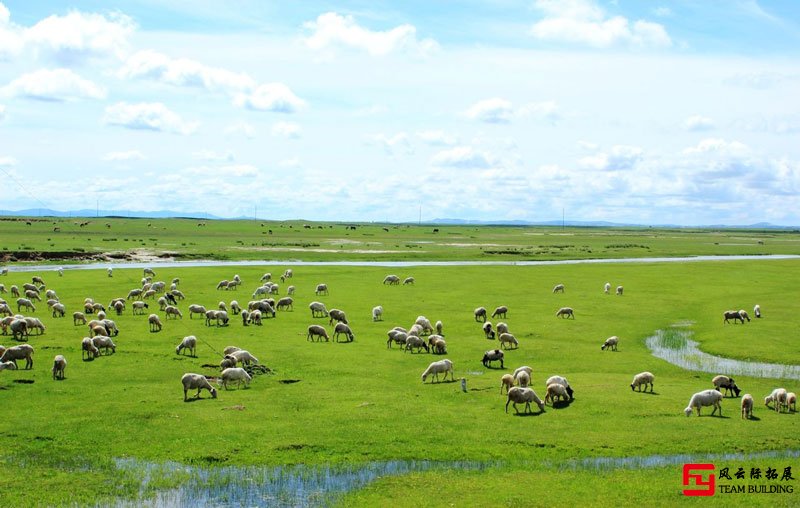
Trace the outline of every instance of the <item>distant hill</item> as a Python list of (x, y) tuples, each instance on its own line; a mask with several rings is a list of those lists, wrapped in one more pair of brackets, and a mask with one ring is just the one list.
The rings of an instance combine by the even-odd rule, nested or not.
[(87, 218), (96, 217), (116, 217), (139, 218), (186, 218), (216, 220), (223, 219), (215, 215), (202, 212), (178, 212), (169, 210), (153, 211), (100, 210), (92, 209), (87, 209), (64, 211), (60, 211), (49, 209), (27, 209), (14, 211), (4, 210), (0, 210), (0, 216), (50, 217), (68, 218), (71, 217), (83, 217)]

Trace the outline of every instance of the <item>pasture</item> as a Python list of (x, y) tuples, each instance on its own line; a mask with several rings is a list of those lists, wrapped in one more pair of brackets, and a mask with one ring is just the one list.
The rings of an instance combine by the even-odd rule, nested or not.
[[(346, 505), (434, 506), (445, 500), (458, 506), (527, 505), (575, 505), (591, 497), (596, 505), (674, 504), (682, 501), (680, 463), (642, 467), (593, 467), (591, 459), (688, 455), (695, 458), (712, 457), (723, 467), (791, 468), (800, 479), (797, 413), (776, 413), (764, 407), (763, 397), (779, 385), (797, 393), (800, 380), (734, 376), (738, 385), (757, 400), (753, 421), (740, 419), (739, 398), (724, 398), (721, 417), (683, 415), (691, 394), (711, 387), (713, 373), (689, 372), (651, 356), (644, 338), (680, 323), (693, 333), (703, 351), (740, 360), (800, 365), (800, 349), (796, 348), (800, 261), (792, 259), (700, 262), (531, 266), (294, 266), (294, 277), (281, 284), (280, 297), (289, 284), (296, 286), (294, 309), (247, 327), (233, 314), (229, 326), (208, 326), (185, 309), (191, 302), (215, 309), (218, 301), (247, 303), (265, 271), (277, 278), (287, 266), (278, 260), (247, 267), (155, 268), (157, 280), (180, 279), (182, 319), (168, 321), (152, 299), (144, 316), (132, 315), (130, 300), (121, 316), (108, 312), (120, 329), (116, 352), (83, 362), (79, 343), (89, 332), (70, 318), (88, 296), (105, 305), (141, 284), (142, 269), (116, 269), (109, 279), (102, 264), (95, 270), (66, 270), (62, 278), (51, 268), (35, 272), (12, 271), (0, 280), (7, 288), (40, 274), (67, 307), (66, 318), (53, 318), (43, 301), (32, 314), (46, 323), (46, 333), (27, 338), (35, 349), (33, 370), (0, 371), (0, 396), (4, 409), (0, 424), (0, 491), (7, 506), (112, 504), (126, 499), (135, 502), (191, 481), (191, 470), (162, 465), (174, 462), (212, 472), (220, 467), (331, 466), (426, 460), (444, 464), (460, 461), (480, 466), (466, 470), (434, 469), (387, 477), (331, 500)], [(184, 402), (180, 378), (187, 371), (218, 377), (221, 350), (231, 344), (248, 350), (273, 372), (254, 376), (249, 388), (218, 389), (218, 397)], [(576, 399), (547, 406), (542, 414), (517, 415), (500, 392), (500, 377), (523, 364), (533, 367), (532, 387), (544, 399), (544, 380), (555, 373), (568, 377)], [(410, 353), (387, 345), (386, 331), (395, 326), (409, 327), (419, 315), (443, 322), (448, 354)], [(501, 304), (510, 308), (505, 321), (521, 345), (505, 352), (504, 369), (480, 363), (484, 351), (498, 347), (498, 341), (486, 339), (472, 311), (480, 305), (491, 311)], [(354, 342), (307, 342), (307, 325), (320, 324), (333, 331), (326, 318), (312, 318), (308, 305), (314, 299), (346, 312), (355, 335)], [(696, 244), (659, 232), (657, 242), (640, 233), (626, 243), (649, 244), (652, 255), (717, 254), (725, 247), (707, 243), (718, 233), (698, 232), (704, 240)], [(208, 233), (221, 223), (208, 221), (205, 237), (195, 238), (196, 220), (183, 228), (198, 257), (218, 249), (222, 257), (253, 259), (254, 251), (231, 249), (246, 223), (222, 237)], [(795, 234), (751, 231), (752, 245), (735, 253), (798, 253)], [(710, 501), (727, 505), (797, 505), (797, 494), (717, 496)], [(421, 383), (420, 375), (430, 362), (443, 358), (454, 362), (456, 382)], [(478, 243), (501, 243), (531, 232), (519, 227), (477, 230)], [(758, 302), (765, 317), (737, 325), (721, 323), (724, 309), (752, 308)], [(460, 249), (439, 244), (424, 253), (434, 259), (483, 258), (479, 248)], [(398, 246), (391, 256), (419, 260), (398, 237), (420, 238), (427, 227), (389, 230)], [(630, 391), (632, 375), (647, 370), (655, 374), (654, 394)], [(175, 355), (175, 346), (187, 335), (198, 336), (197, 356)], [(66, 380), (53, 381), (50, 369), (55, 354), (67, 357)], [(415, 284), (394, 286), (381, 284), (388, 273), (415, 277)], [(235, 291), (216, 290), (217, 281), (239, 275), (244, 283)], [(471, 228), (442, 228), (438, 238), (469, 236)], [(269, 252), (270, 256), (317, 259), (325, 253)], [(159, 313), (164, 325), (160, 332), (150, 333), (146, 314)], [(748, 485), (796, 485), (798, 481), (748, 480), (733, 483)], [(620, 336), (619, 351), (601, 351), (600, 346), (609, 335)], [(625, 287), (624, 296), (602, 293), (606, 281)], [(621, 242), (599, 238), (603, 231), (588, 231), (581, 242)], [(576, 319), (555, 318), (557, 308), (573, 306)], [(373, 322), (370, 312), (374, 305), (384, 306), (383, 321)], [(180, 233), (151, 236), (182, 244)], [(317, 297), (313, 289), (324, 281), (331, 294)], [(384, 232), (380, 226), (365, 226), (349, 233)], [(551, 293), (556, 283), (565, 284), (565, 293)], [(299, 235), (325, 234), (314, 226)], [(115, 222), (97, 237), (122, 228)], [(38, 249), (36, 235), (24, 241)], [(163, 221), (168, 232), (178, 221)], [(749, 457), (767, 451), (778, 455)], [(2, 345), (16, 344), (6, 335)]]

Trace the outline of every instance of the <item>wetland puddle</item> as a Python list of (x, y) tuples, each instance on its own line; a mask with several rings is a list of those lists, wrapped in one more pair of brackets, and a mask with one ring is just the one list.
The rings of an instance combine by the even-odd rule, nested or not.
[(674, 327), (664, 330), (658, 330), (655, 335), (646, 338), (646, 344), (652, 355), (684, 369), (692, 371), (698, 371), (716, 374), (723, 373), (727, 375), (741, 375), (760, 378), (787, 379), (800, 380), (800, 366), (737, 360), (709, 354), (700, 350), (698, 342), (691, 340), (693, 333), (689, 330)]

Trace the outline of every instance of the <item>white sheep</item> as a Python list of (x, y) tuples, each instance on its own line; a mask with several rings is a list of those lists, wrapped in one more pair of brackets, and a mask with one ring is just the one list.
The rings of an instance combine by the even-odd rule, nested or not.
[(195, 336), (191, 335), (183, 338), (180, 344), (176, 348), (176, 354), (180, 354), (184, 350), (188, 350), (191, 356), (196, 356), (195, 351), (196, 351), (197, 339)]
[(504, 374), (501, 378), (500, 393), (503, 394), (503, 388), (505, 388), (507, 393), (514, 385), (514, 377), (510, 374)]
[(742, 315), (738, 311), (732, 310), (724, 311), (723, 316), (724, 317), (723, 324), (729, 323), (729, 320), (733, 319), (735, 325), (737, 321), (741, 321), (742, 325), (744, 323), (744, 319)]
[(483, 307), (479, 307), (474, 310), (474, 315), (475, 321), (479, 321), (486, 322), (487, 316), (487, 312), (485, 308)]
[(526, 371), (520, 371), (516, 377), (512, 376), (512, 379), (516, 380), (518, 386), (525, 387), (529, 386), (531, 381), (530, 376)]
[(787, 411), (792, 411), (796, 412), (797, 411), (796, 407), (797, 397), (796, 393), (792, 392), (788, 392), (787, 394), (786, 401)]
[(17, 370), (17, 366), (14, 362), (9, 360), (9, 361), (4, 362), (0, 362), (0, 371), (5, 370)]
[(654, 375), (651, 373), (646, 371), (638, 374), (634, 376), (631, 386), (632, 391), (638, 387), (640, 392), (642, 391), (642, 386), (643, 384), (646, 392), (647, 390), (647, 385), (650, 385), (650, 390), (652, 394), (654, 387)]
[(276, 304), (275, 310), (289, 310), (293, 309), (293, 298), (287, 296), (279, 299)]
[(287, 295), (291, 296), (295, 294), (295, 291), (296, 289), (294, 285), (291, 285), (287, 287)]
[(348, 338), (348, 342), (354, 341), (354, 335), (352, 331), (348, 325), (342, 322), (340, 322), (335, 325), (334, 332), (333, 336), (336, 341), (339, 342), (339, 335), (342, 334), (346, 335)]
[(405, 347), (404, 351), (411, 351), (415, 348), (418, 353), (421, 349), (425, 349), (429, 353), (429, 347), (425, 340), (417, 336), (408, 336), (408, 337), (405, 343)]
[(233, 315), (237, 315), (242, 312), (240, 311), (242, 310), (240, 305), (239, 305), (238, 301), (234, 300), (233, 299), (230, 303), (230, 309), (233, 314)]
[(307, 338), (308, 341), (314, 341), (316, 336), (319, 342), (323, 337), (327, 343), (329, 340), (328, 334), (325, 328), (319, 325), (311, 325), (308, 327)]
[(497, 334), (510, 333), (508, 324), (504, 322), (498, 322), (495, 328)]
[(242, 349), (241, 348), (234, 346), (227, 346), (223, 351), (223, 355), (227, 356), (236, 351), (240, 351)]
[(506, 345), (514, 346), (512, 348), (518, 348), (519, 346), (518, 340), (515, 337), (515, 336), (509, 333), (501, 333), (498, 337), (500, 347), (502, 348)]
[(454, 381), (453, 364), (449, 359), (445, 359), (433, 362), (426, 368), (421, 377), (423, 384), (429, 375), (433, 375), (431, 382), (435, 379), (438, 383), (440, 373), (444, 373), (444, 379), (446, 382), (448, 372), (450, 373), (452, 381)]
[(716, 390), (721, 392), (720, 388), (725, 388), (726, 391), (726, 395), (729, 395), (732, 390), (737, 398), (739, 396), (740, 390), (733, 379), (727, 376), (721, 375), (716, 375), (712, 380)]
[(741, 418), (746, 419), (752, 418), (752, 413), (754, 404), (754, 400), (751, 394), (746, 394), (742, 396), (741, 403)]
[(213, 398), (217, 398), (217, 391), (208, 381), (206, 377), (200, 374), (191, 373), (187, 373), (182, 376), (181, 381), (183, 386), (184, 396), (184, 401), (188, 400), (187, 395), (188, 389), (198, 389), (195, 398), (199, 399), (201, 390), (206, 388), (210, 393)]
[(260, 279), (261, 282), (268, 281), (270, 281), (272, 277), (271, 273), (267, 272), (268, 273), (264, 273)]
[(383, 283), (384, 285), (388, 284), (389, 285), (399, 285), (400, 281), (400, 278), (396, 275), (388, 275), (384, 278)]
[(84, 337), (82, 340), (82, 359), (84, 359), (84, 353), (87, 359), (97, 358), (100, 354), (98, 348), (94, 344), (92, 338), (88, 337)]
[(491, 367), (490, 363), (494, 361), (500, 361), (500, 368), (503, 369), (504, 367), (504, 352), (498, 348), (494, 350), (489, 350), (484, 353), (482, 360), (483, 365), (488, 368)]
[(18, 298), (16, 302), (18, 306), (18, 312), (21, 312), (22, 307), (24, 307), (28, 310), (35, 312), (36, 309), (34, 305), (29, 298)]
[(375, 321), (381, 321), (382, 319), (383, 311), (383, 307), (381, 306), (375, 306), (372, 310), (372, 320)]
[(552, 384), (558, 384), (563, 385), (565, 389), (570, 399), (570, 400), (574, 399), (574, 391), (571, 387), (568, 381), (565, 377), (559, 375), (555, 375), (548, 378), (545, 383), (545, 387), (546, 387)]
[(617, 286), (616, 291), (616, 295), (621, 296), (623, 295), (623, 286), (619, 285), (621, 286)]
[(333, 325), (334, 321), (340, 322), (348, 325), (348, 321), (344, 311), (337, 309), (331, 309), (329, 312), (329, 325)]
[(176, 307), (171, 305), (167, 305), (164, 310), (166, 318), (166, 319), (170, 319), (171, 316), (173, 319), (180, 318), (182, 319), (182, 315), (181, 310)]
[(105, 353), (108, 354), (108, 350), (111, 349), (113, 354), (115, 352), (116, 346), (110, 337), (100, 335), (92, 338), (92, 342), (95, 347), (99, 350), (101, 348), (105, 349)]
[(544, 412), (545, 405), (532, 388), (515, 386), (508, 390), (507, 401), (505, 407), (506, 414), (508, 411), (508, 407), (509, 403), (513, 403), (513, 407), (518, 415), (519, 413), (517, 406), (518, 403), (525, 403), (524, 412), (532, 412), (530, 404), (535, 401), (541, 412)]
[(768, 408), (771, 402), (775, 404), (773, 409), (777, 412), (780, 412), (782, 408), (786, 404), (788, 393), (785, 388), (775, 388), (764, 400), (765, 404)]
[(447, 354), (446, 345), (446, 341), (440, 336), (434, 334), (428, 337), (428, 344), (431, 353), (436, 354)]
[(694, 394), (691, 398), (688, 405), (684, 410), (687, 417), (691, 415), (694, 408), (696, 408), (698, 417), (702, 406), (713, 406), (712, 417), (718, 409), (721, 417), (721, 402), (723, 398), (722, 394), (716, 390), (712, 389), (708, 389)]
[(516, 369), (515, 370), (512, 375), (516, 380), (520, 374), (520, 373), (525, 372), (529, 377), (532, 376), (532, 368), (529, 366), (523, 366)]
[(24, 340), (24, 337), (29, 334), (28, 325), (27, 321), (23, 318), (21, 319), (14, 317), (8, 326), (12, 332), (12, 338), (15, 340)]
[(559, 293), (557, 292), (563, 293), (565, 292), (565, 288), (564, 284), (558, 284), (554, 286), (552, 292), (555, 293)]
[(493, 330), (492, 323), (487, 321), (483, 324), (482, 328), (484, 332), (486, 340), (487, 339), (491, 339), (492, 341), (495, 337), (495, 331)]
[(146, 278), (148, 276), (152, 277), (155, 277), (155, 273), (152, 269), (148, 267), (143, 269), (143, 274)]
[(411, 277), (406, 277), (403, 281), (403, 285), (411, 285), (415, 284), (415, 278), (410, 276)]
[(568, 318), (573, 318), (574, 320), (574, 310), (570, 307), (562, 307), (557, 311), (556, 316), (557, 317)]
[(244, 368), (236, 367), (231, 367), (223, 370), (221, 374), (221, 384), (227, 391), (229, 382), (233, 381), (237, 381), (237, 389), (241, 386), (242, 382), (248, 387), (252, 377), (246, 372)]
[(329, 293), (328, 287), (326, 283), (321, 283), (316, 286), (315, 293), (318, 296), (324, 295), (328, 295)]
[(142, 301), (135, 301), (132, 305), (132, 313), (135, 315), (144, 315), (144, 309), (149, 308), (148, 304)]
[(11, 361), (17, 368), (17, 360), (26, 359), (26, 365), (25, 369), (32, 369), (33, 365), (33, 361), (32, 357), (34, 350), (32, 346), (28, 344), (20, 344), (6, 349), (0, 357), (0, 362), (7, 362)]
[(607, 347), (610, 351), (611, 350), (617, 351), (618, 340), (618, 336), (611, 336), (605, 340), (602, 346), (601, 345), (601, 350), (605, 350)]
[(392, 344), (395, 343), (400, 344), (403, 348), (407, 342), (408, 336), (407, 332), (400, 330), (392, 329), (387, 332), (388, 337), (387, 342), (387, 348), (391, 348)]
[(161, 331), (162, 327), (162, 322), (157, 314), (149, 314), (148, 320), (151, 332), (156, 332)]
[(610, 282), (606, 282), (604, 286), (604, 293), (606, 294), (610, 294), (611, 284)]
[(753, 309), (754, 315), (757, 318), (761, 318), (761, 310), (760, 305), (756, 304)]
[(309, 308), (312, 314), (312, 318), (317, 317), (328, 317), (328, 312), (325, 305), (322, 302), (314, 301), (309, 304)]
[(73, 315), (73, 322), (75, 327), (79, 324), (84, 324), (84, 326), (87, 322), (85, 315), (81, 312), (74, 312)]
[(546, 386), (546, 390), (545, 405), (549, 400), (554, 406), (556, 399), (561, 400), (565, 400), (569, 399), (569, 394), (566, 389), (566, 387), (559, 383), (552, 383)]
[(206, 313), (206, 309), (203, 305), (193, 304), (192, 304), (188, 306), (188, 307), (190, 318), (191, 319), (194, 314), (198, 314), (205, 315)]
[[(248, 315), (248, 319), (251, 324), (258, 326), (262, 326), (262, 313), (259, 309), (255, 309), (250, 311)], [(245, 324), (247, 323), (242, 323)]]
[(243, 326), (247, 326), (250, 321), (250, 312), (247, 310), (242, 310), (241, 314)]
[(33, 330), (37, 330), (37, 336), (45, 333), (46, 329), (45, 325), (38, 318), (30, 317), (25, 317), (24, 319), (26, 323), (27, 327), (27, 334), (30, 335)]
[(504, 319), (508, 318), (507, 317), (507, 313), (508, 309), (507, 306), (497, 306), (491, 315), (492, 318), (498, 317), (502, 317)]
[(235, 359), (239, 363), (243, 365), (258, 364), (259, 360), (246, 350), (239, 349), (239, 350), (231, 352), (227, 356)]
[(108, 268), (107, 269), (107, 276), (109, 277), (113, 277), (113, 269), (114, 268), (110, 267)]
[(437, 320), (434, 326), (435, 326), (436, 334), (442, 336), (444, 336), (443, 331), (442, 333), (443, 328), (443, 324), (441, 320)]

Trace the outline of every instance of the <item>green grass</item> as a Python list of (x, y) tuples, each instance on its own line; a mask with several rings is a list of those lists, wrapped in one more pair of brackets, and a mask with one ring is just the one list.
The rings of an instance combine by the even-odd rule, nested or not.
[[(750, 453), (798, 448), (798, 416), (767, 411), (758, 401), (777, 385), (798, 392), (797, 382), (737, 377), (740, 388), (756, 397), (756, 421), (741, 421), (736, 398), (723, 401), (724, 417), (685, 417), (682, 412), (692, 393), (710, 387), (712, 374), (688, 372), (651, 357), (643, 338), (674, 323), (688, 322), (703, 350), (728, 357), (791, 364), (800, 364), (800, 351), (796, 346), (797, 286), (800, 264), (797, 260), (651, 263), (599, 265), (412, 267), (295, 266), (291, 283), (297, 287), (295, 310), (246, 329), (235, 316), (228, 328), (205, 327), (202, 320), (187, 318), (189, 302), (214, 307), (219, 300), (247, 302), (264, 271), (277, 276), (287, 267), (278, 263), (244, 267), (157, 268), (157, 280), (181, 279), (183, 320), (166, 321), (162, 333), (149, 333), (146, 316), (108, 315), (120, 325), (116, 354), (81, 362), (80, 342), (87, 328), (51, 317), (41, 303), (34, 314), (48, 325), (46, 334), (29, 338), (36, 349), (34, 370), (0, 371), (0, 396), (6, 409), (0, 422), (0, 491), (10, 507), (64, 504), (61, 491), (76, 492), (69, 502), (82, 505), (138, 496), (140, 471), (117, 469), (113, 460), (128, 457), (159, 464), (169, 460), (208, 468), (220, 465), (353, 464), (389, 460), (462, 460), (499, 463), (495, 468), (476, 472), (425, 472), (384, 479), (344, 498), (343, 505), (432, 505), (437, 495), (459, 506), (543, 505), (626, 504), (634, 494), (637, 501), (666, 506), (682, 501), (679, 469), (558, 472), (558, 465), (579, 458), (690, 454)], [(396, 325), (408, 327), (419, 314), (442, 322), (456, 378), (466, 377), (469, 391), (462, 394), (459, 383), (421, 384), (420, 373), (437, 356), (406, 353), (386, 347), (386, 330)], [(249, 389), (220, 391), (219, 398), (184, 403), (180, 377), (185, 371), (214, 375), (219, 351), (230, 344), (248, 349), (275, 373), (256, 377)], [(544, 397), (543, 380), (554, 373), (566, 376), (576, 390), (576, 400), (538, 416), (524, 417), (504, 413), (505, 396), (499, 394), (500, 375), (524, 364), (533, 366), (533, 387)], [(104, 304), (140, 285), (140, 269), (118, 269), (110, 279), (100, 270), (39, 271), (65, 304), (70, 315), (89, 296)], [(507, 322), (521, 346), (506, 353), (505, 370), (483, 368), (482, 352), (498, 345), (485, 339), (472, 314), (474, 307), (509, 306)], [(311, 318), (307, 304), (316, 299), (346, 311), (357, 339), (352, 343), (309, 343), (304, 336), (308, 324), (328, 322)], [(765, 318), (743, 325), (722, 325), (722, 311), (760, 303)], [(645, 369), (655, 373), (655, 395), (630, 392), (632, 376)], [(174, 347), (189, 333), (199, 337), (198, 358), (175, 356)], [(65, 354), (69, 363), (64, 381), (52, 381), (49, 369), (55, 354)], [(416, 277), (414, 286), (384, 286), (381, 282), (387, 273)], [(216, 283), (238, 273), (244, 282), (237, 292), (215, 291)], [(732, 503), (784, 503), (784, 498), (740, 495)], [(181, 483), (182, 475), (164, 475), (144, 492)], [(792, 466), (800, 478), (797, 458), (759, 459), (776, 467)], [(13, 271), (0, 281), (7, 286), (29, 281), (31, 274)], [(620, 336), (619, 352), (600, 351), (600, 345), (610, 334)], [(623, 297), (602, 294), (605, 281), (626, 287)], [(556, 319), (555, 310), (564, 305), (574, 307), (576, 319)], [(372, 323), (369, 310), (378, 303), (385, 308), (384, 322)], [(320, 281), (330, 286), (330, 296), (317, 298), (312, 291)], [(552, 294), (555, 283), (565, 283), (565, 294)]]

